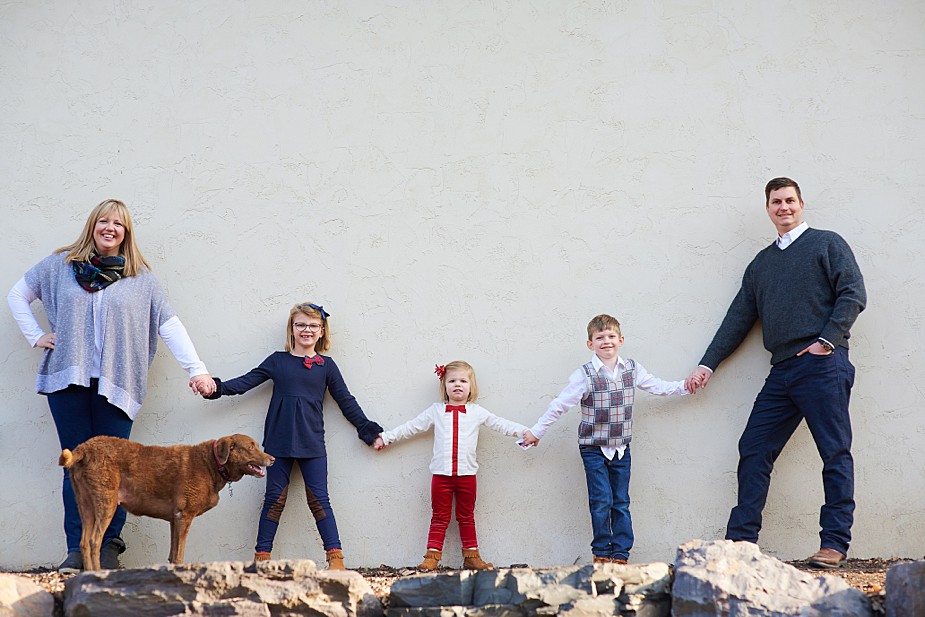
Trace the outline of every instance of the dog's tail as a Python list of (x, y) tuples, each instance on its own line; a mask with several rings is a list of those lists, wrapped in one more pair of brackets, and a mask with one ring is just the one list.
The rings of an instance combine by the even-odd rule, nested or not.
[(66, 468), (70, 468), (76, 461), (77, 459), (72, 452), (68, 449), (64, 449), (61, 454), (58, 461), (59, 466), (62, 466)]

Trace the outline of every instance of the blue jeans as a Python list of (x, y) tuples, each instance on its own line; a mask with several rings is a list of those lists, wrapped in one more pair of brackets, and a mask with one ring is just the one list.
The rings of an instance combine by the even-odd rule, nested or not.
[(820, 511), (821, 548), (834, 548), (846, 555), (850, 543), (854, 508), (854, 471), (851, 451), (852, 435), (849, 411), (849, 400), (855, 374), (846, 349), (839, 347), (831, 354), (822, 357), (809, 354), (788, 359), (773, 366), (762, 389), (756, 399), (746, 427), (739, 441), (738, 488), (738, 502), (731, 512), (727, 527), (726, 539), (757, 542), (774, 463), (800, 422), (805, 419), (823, 463), (822, 474), (825, 502)]
[[(95, 436), (104, 435), (128, 438), (134, 422), (121, 410), (97, 392), (98, 381), (92, 378), (90, 387), (71, 385), (66, 389), (48, 394), (47, 399), (56, 428), (61, 448), (72, 450), (85, 441)], [(68, 470), (64, 469), (63, 476), (62, 495), (64, 506), (64, 526), (68, 552), (79, 551), (82, 532), (80, 517)], [(126, 519), (126, 512), (120, 505), (104, 535), (103, 546), (120, 535)]]
[(305, 487), (309, 508), (318, 528), (325, 550), (340, 549), (341, 545), (336, 522), (330, 503), (327, 487), (327, 458), (323, 456), (312, 458), (277, 457), (275, 464), (267, 468), (265, 498), (258, 526), (258, 532), (255, 550), (259, 552), (271, 552), (282, 512), (288, 497), (292, 467), (296, 462), (299, 466)]
[(591, 546), (594, 556), (622, 559), (628, 559), (634, 542), (632, 523), (629, 507), (630, 503), (629, 490), (631, 463), (631, 452), (628, 444), (622, 458), (615, 455), (612, 461), (605, 457), (600, 447), (581, 445), (579, 449), (585, 470), (593, 535)]

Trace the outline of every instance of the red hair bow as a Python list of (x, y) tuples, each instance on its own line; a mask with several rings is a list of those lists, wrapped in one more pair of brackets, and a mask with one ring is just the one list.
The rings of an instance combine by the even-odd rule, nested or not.
[(435, 373), (438, 377), (438, 378), (442, 380), (446, 371), (446, 366), (444, 365), (435, 365)]

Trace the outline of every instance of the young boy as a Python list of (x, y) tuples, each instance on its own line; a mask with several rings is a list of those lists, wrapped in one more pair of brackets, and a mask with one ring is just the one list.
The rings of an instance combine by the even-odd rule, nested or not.
[(639, 363), (631, 359), (623, 360), (618, 352), (624, 342), (619, 323), (614, 317), (603, 314), (595, 317), (587, 324), (588, 348), (594, 352), (592, 360), (571, 374), (568, 386), (549, 405), (546, 412), (524, 436), (525, 445), (536, 445), (561, 415), (580, 403), (582, 416), (578, 432), (579, 449), (585, 469), (593, 534), (592, 549), (594, 563), (611, 563), (626, 564), (634, 541), (630, 511), (629, 487), (631, 458), (629, 445), (632, 438), (632, 419), (635, 387), (655, 395), (666, 396), (689, 394), (684, 381), (666, 382), (652, 375)]

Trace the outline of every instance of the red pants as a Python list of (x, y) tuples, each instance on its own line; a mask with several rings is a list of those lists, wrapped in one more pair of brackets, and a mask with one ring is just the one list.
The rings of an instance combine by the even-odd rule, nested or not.
[(428, 549), (442, 550), (446, 532), (451, 516), (452, 507), (454, 496), (456, 501), (456, 519), (458, 523), (461, 542), (463, 548), (474, 548), (478, 546), (475, 527), (474, 514), (477, 488), (476, 475), (454, 476), (432, 475), (432, 517), (427, 544)]

